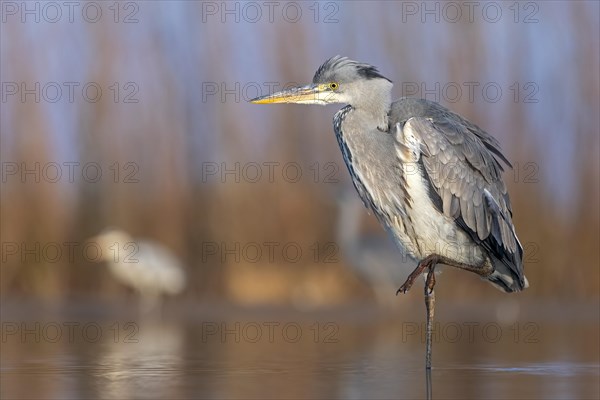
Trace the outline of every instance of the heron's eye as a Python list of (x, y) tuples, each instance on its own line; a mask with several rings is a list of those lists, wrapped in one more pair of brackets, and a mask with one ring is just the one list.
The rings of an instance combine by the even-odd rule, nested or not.
[(332, 90), (337, 90), (339, 86), (338, 83), (334, 82), (332, 82), (329, 84), (329, 88)]

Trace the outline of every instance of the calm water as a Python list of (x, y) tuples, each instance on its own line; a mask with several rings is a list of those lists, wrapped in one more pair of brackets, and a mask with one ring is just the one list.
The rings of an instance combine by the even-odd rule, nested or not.
[[(224, 306), (166, 307), (160, 315), (139, 316), (134, 309), (82, 304), (67, 310), (53, 311), (34, 306), (2, 305), (1, 398), (241, 398), (425, 398), (424, 355), (422, 305), (386, 312), (365, 306), (316, 312), (301, 312), (294, 310), (242, 310)], [(432, 383), (433, 398), (484, 398), (595, 399), (600, 398), (599, 331), (596, 306), (567, 307), (509, 312), (492, 305), (474, 309), (440, 308), (434, 337)]]

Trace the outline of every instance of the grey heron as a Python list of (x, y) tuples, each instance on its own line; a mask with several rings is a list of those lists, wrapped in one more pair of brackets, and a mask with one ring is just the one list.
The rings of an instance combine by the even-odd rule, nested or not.
[(114, 228), (108, 228), (88, 241), (96, 243), (100, 250), (98, 261), (105, 261), (113, 277), (121, 283), (135, 289), (140, 295), (142, 302), (142, 310), (146, 312), (154, 308), (162, 295), (176, 295), (182, 292), (185, 287), (186, 274), (177, 257), (163, 245), (154, 241), (146, 240), (135, 240), (125, 231)]
[(418, 276), (425, 273), (425, 300), (427, 312), (426, 337), (426, 370), (431, 369), (431, 334), (435, 303), (434, 290), (436, 265), (446, 265), (475, 273), (505, 292), (517, 292), (529, 287), (523, 269), (523, 249), (517, 237), (512, 220), (512, 208), (505, 184), (502, 179), (503, 165), (512, 166), (502, 152), (498, 141), (479, 127), (437, 103), (423, 99), (403, 98), (392, 102), (392, 82), (371, 65), (357, 62), (344, 57), (334, 56), (319, 67), (311, 84), (252, 99), (252, 103), (260, 104), (283, 103), (318, 104), (342, 103), (347, 105), (336, 113), (333, 122), (336, 138), (356, 190), (366, 207), (370, 208), (405, 253), (417, 262), (417, 266), (397, 292), (406, 293)]

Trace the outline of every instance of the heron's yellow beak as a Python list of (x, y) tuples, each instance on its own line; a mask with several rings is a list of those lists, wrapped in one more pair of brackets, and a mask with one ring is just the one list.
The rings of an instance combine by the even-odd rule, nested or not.
[(298, 87), (285, 90), (269, 95), (258, 97), (250, 100), (251, 103), (258, 104), (291, 103), (302, 104), (326, 104), (332, 102), (332, 92), (326, 84), (317, 85), (315, 84), (299, 87)]

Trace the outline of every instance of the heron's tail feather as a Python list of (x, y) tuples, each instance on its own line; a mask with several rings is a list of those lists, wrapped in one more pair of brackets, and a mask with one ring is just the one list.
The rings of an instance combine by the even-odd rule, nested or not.
[(505, 292), (516, 292), (521, 291), (529, 287), (528, 279), (524, 276), (522, 278), (516, 275), (513, 270), (509, 268), (501, 262), (494, 263), (495, 271), (491, 275), (485, 278), (497, 288)]

